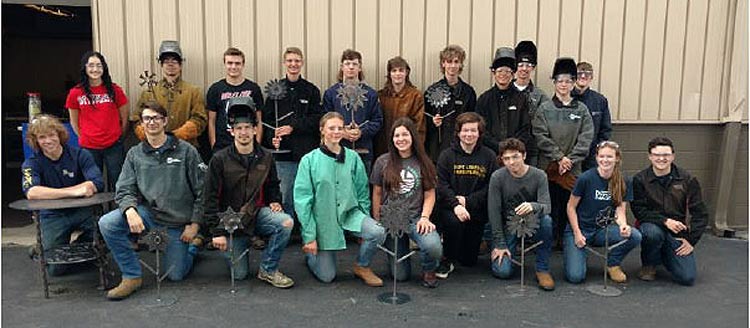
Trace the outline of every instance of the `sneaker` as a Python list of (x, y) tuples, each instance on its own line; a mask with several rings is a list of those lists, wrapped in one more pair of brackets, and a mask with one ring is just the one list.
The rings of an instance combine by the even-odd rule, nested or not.
[(142, 286), (142, 278), (123, 278), (118, 286), (108, 291), (106, 298), (113, 301), (125, 299), (126, 298)]
[(423, 272), (422, 277), (422, 286), (426, 287), (427, 288), (436, 288), (439, 284), (437, 279), (436, 274), (433, 270), (428, 272)]
[(538, 284), (539, 288), (540, 288), (546, 291), (550, 291), (554, 290), (555, 286), (555, 283), (550, 273), (548, 272), (536, 272), (536, 277)]
[(443, 260), (440, 264), (435, 273), (436, 277), (440, 279), (447, 279), (450, 273), (454, 271), (455, 267), (454, 267), (453, 263), (447, 260)]
[(282, 273), (278, 269), (272, 273), (269, 273), (261, 269), (258, 270), (257, 278), (260, 280), (265, 281), (275, 287), (284, 289), (292, 287), (294, 285), (294, 281), (290, 278)]
[(614, 282), (619, 283), (624, 283), (627, 281), (627, 277), (625, 273), (622, 270), (620, 266), (613, 266), (607, 268), (607, 271), (611, 280)]
[(654, 266), (642, 266), (638, 276), (640, 280), (647, 281), (654, 281), (656, 278), (656, 267)]
[(354, 263), (353, 271), (354, 275), (359, 278), (363, 280), (366, 285), (373, 287), (379, 287), (383, 286), (383, 281), (373, 272), (371, 268), (367, 267), (362, 267)]

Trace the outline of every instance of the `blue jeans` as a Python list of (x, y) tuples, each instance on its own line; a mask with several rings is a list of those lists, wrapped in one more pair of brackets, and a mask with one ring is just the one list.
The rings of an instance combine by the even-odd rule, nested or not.
[(115, 190), (115, 185), (119, 177), (122, 167), (124, 163), (125, 153), (123, 144), (121, 140), (119, 140), (109, 147), (104, 149), (95, 149), (85, 148), (92, 156), (96, 164), (103, 173), (104, 171), (104, 165), (106, 165), (107, 177), (107, 186), (109, 191), (114, 192)]
[[(361, 232), (353, 234), (364, 239), (361, 243), (356, 261), (357, 265), (363, 267), (369, 267), (372, 259), (377, 250), (377, 245), (381, 245), (385, 239), (385, 229), (373, 219), (368, 217), (363, 220), (361, 227)], [(318, 250), (317, 255), (309, 254), (305, 254), (308, 267), (317, 279), (325, 283), (329, 283), (335, 279), (336, 273), (336, 251)]]
[[(76, 242), (92, 242), (95, 226), (93, 218), (93, 209), (90, 207), (65, 210), (50, 211), (45, 214), (40, 216), (40, 225), (42, 240), (42, 247), (46, 251), (55, 247), (69, 244), (73, 232), (80, 229), (83, 233), (77, 237)], [(70, 265), (50, 264), (47, 268), (48, 274), (52, 276), (62, 275)]]
[(284, 212), (295, 218), (294, 206), (293, 189), (298, 167), (298, 162), (288, 161), (277, 161), (276, 164), (277, 175), (280, 180), (280, 190), (282, 194), (282, 204)]
[[(256, 219), (256, 223), (254, 231), (255, 235), (265, 236), (269, 236), (268, 243), (261, 256), (260, 268), (268, 273), (272, 273), (277, 270), (279, 262), (288, 242), (293, 226), (293, 222), (290, 216), (283, 212), (275, 212), (271, 211), (270, 207), (264, 207), (259, 210)], [(250, 263), (248, 254), (238, 261), (234, 267), (234, 273), (235, 279), (241, 280), (247, 278)], [(244, 234), (234, 237), (233, 244), (233, 252), (235, 257), (239, 256), (250, 246), (250, 237)], [(230, 252), (222, 252), (228, 262), (230, 259)], [(284, 222), (288, 222), (288, 226), (284, 226)]]
[[(99, 224), (101, 233), (105, 241), (120, 269), (123, 278), (142, 278), (142, 269), (136, 252), (132, 249), (131, 241), (137, 240), (138, 236), (131, 233), (125, 217), (118, 208), (101, 217)], [(169, 240), (163, 259), (162, 273), (172, 268), (168, 275), (169, 280), (179, 281), (185, 278), (192, 268), (194, 255), (188, 251), (189, 244), (181, 241), (180, 237), (184, 230), (183, 226), (167, 229)], [(143, 221), (146, 230), (164, 227), (155, 222), (149, 209), (142, 205), (137, 205), (137, 211)]]
[[(418, 245), (422, 268), (422, 272), (428, 272), (435, 271), (442, 256), (442, 246), (439, 235), (436, 230), (426, 234), (418, 234), (416, 227), (416, 223), (411, 223), (407, 234), (403, 235), (398, 241), (398, 246), (397, 259), (405, 255), (410, 251), (408, 241), (410, 237)], [(411, 275), (411, 265), (410, 258), (408, 258), (397, 264), (397, 273), (396, 277), (398, 281), (403, 281), (408, 280)], [(387, 248), (392, 251), (394, 241), (388, 236), (384, 245)], [(393, 259), (389, 255), (388, 260), (388, 266), (392, 276), (393, 274)]]
[[(580, 283), (585, 280), (587, 265), (586, 267), (587, 252), (585, 248), (578, 248), (575, 244), (574, 234), (568, 225), (564, 232), (563, 240), (564, 242), (564, 259), (565, 275), (567, 280), (572, 283)], [(632, 228), (628, 241), (610, 251), (607, 261), (607, 267), (618, 266), (630, 251), (640, 244), (642, 238), (640, 233), (636, 228)], [(586, 238), (586, 244), (590, 246), (599, 247), (604, 246), (605, 242), (605, 230), (600, 228), (593, 231), (586, 231), (582, 229), (582, 233)], [(610, 246), (624, 239), (619, 232), (619, 225), (612, 224), (607, 227)]]
[(677, 256), (674, 251), (681, 246), (681, 242), (674, 237), (664, 228), (652, 223), (641, 223), (640, 228), (643, 238), (641, 245), (641, 257), (642, 265), (647, 266), (656, 266), (663, 263), (665, 267), (672, 275), (673, 280), (679, 284), (689, 286), (693, 285), (696, 278), (696, 262), (694, 252), (686, 256)]
[[(536, 272), (549, 272), (549, 260), (551, 253), (553, 234), (553, 224), (551, 216), (545, 215), (540, 218), (540, 227), (532, 237), (526, 240), (526, 247), (538, 241), (542, 241), (542, 244), (538, 246), (534, 249), (536, 253)], [(513, 264), (508, 257), (503, 257), (501, 261), (491, 261), (491, 269), (494, 276), (503, 279), (507, 279), (511, 277), (514, 271)], [(519, 243), (519, 238), (514, 234), (510, 233), (506, 233), (506, 243), (511, 254), (511, 256), (515, 256), (515, 250)]]

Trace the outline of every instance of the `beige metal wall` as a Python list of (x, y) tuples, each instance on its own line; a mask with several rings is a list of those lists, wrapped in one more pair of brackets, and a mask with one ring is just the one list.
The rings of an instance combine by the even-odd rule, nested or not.
[(155, 59), (160, 40), (175, 39), (180, 40), (186, 59), (183, 75), (187, 81), (206, 87), (223, 76), (222, 53), (229, 46), (240, 47), (247, 55), (246, 75), (260, 84), (282, 75), (280, 54), (286, 46), (299, 46), (305, 51), (307, 62), (304, 75), (323, 90), (335, 81), (340, 53), (347, 48), (355, 48), (364, 54), (364, 69), (368, 83), (379, 89), (384, 81), (386, 60), (396, 55), (405, 56), (412, 68), (412, 80), (420, 89), (440, 78), (438, 52), (448, 44), (460, 44), (469, 52), (463, 77), (480, 93), (490, 86), (489, 66), (495, 47), (514, 45), (518, 40), (533, 39), (539, 48), (537, 84), (549, 93), (552, 85), (548, 80), (555, 58), (564, 55), (591, 62), (597, 72), (594, 88), (602, 91), (609, 99), (614, 119), (619, 122), (679, 122), (712, 123), (747, 120), (748, 32), (746, 0), (385, 0), (92, 0), (95, 47), (107, 56), (114, 80), (122, 85), (133, 100), (139, 94), (138, 77), (143, 70), (159, 70)]

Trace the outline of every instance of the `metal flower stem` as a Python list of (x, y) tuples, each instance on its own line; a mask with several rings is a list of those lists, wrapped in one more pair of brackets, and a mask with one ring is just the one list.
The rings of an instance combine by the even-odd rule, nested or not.
[[(275, 117), (275, 122), (274, 137), (276, 137), (276, 132), (278, 129), (279, 122), (278, 107), (278, 100), (274, 99)], [(276, 150), (279, 150), (280, 146), (280, 144), (279, 142), (279, 146), (276, 147)], [(231, 234), (230, 237), (231, 239)]]
[(235, 293), (236, 293), (235, 287), (235, 283), (234, 258), (233, 237), (233, 233), (230, 233), (229, 241), (230, 257), (230, 266), (231, 286), (230, 293), (234, 294)]
[(393, 290), (392, 294), (394, 299), (398, 298), (397, 297), (396, 285), (397, 283), (397, 274), (398, 262), (399, 262), (397, 258), (398, 252), (398, 239), (400, 238), (392, 238), (394, 241), (394, 252), (392, 264), (393, 266)]
[(525, 245), (525, 235), (521, 237), (521, 285), (521, 289), (523, 289), (525, 284), (525, 252), (526, 254)]
[[(355, 119), (355, 112), (357, 109), (357, 107), (355, 106), (350, 110), (352, 118), (351, 121), (351, 126), (354, 128), (358, 127), (357, 126)], [(352, 149), (356, 149), (356, 144), (355, 146), (356, 141), (352, 141)]]

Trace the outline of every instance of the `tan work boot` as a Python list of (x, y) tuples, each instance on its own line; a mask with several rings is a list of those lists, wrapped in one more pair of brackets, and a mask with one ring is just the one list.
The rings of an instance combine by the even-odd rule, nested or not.
[(108, 291), (106, 298), (109, 300), (121, 300), (126, 298), (141, 287), (142, 283), (142, 278), (123, 278), (120, 284), (116, 287)]
[(548, 272), (536, 272), (536, 277), (538, 284), (539, 288), (540, 288), (546, 291), (550, 291), (554, 290), (555, 286), (555, 283), (550, 273)]
[(643, 280), (644, 281), (654, 281), (656, 277), (656, 267), (654, 266), (642, 266), (642, 267), (639, 273), (639, 279)]
[(607, 268), (607, 271), (611, 280), (614, 282), (619, 283), (624, 283), (627, 281), (627, 277), (625, 273), (622, 270), (620, 266), (613, 266)]
[(353, 271), (354, 275), (359, 278), (363, 280), (366, 285), (373, 287), (379, 287), (383, 286), (383, 281), (373, 272), (371, 268), (367, 267), (362, 267), (354, 263)]

